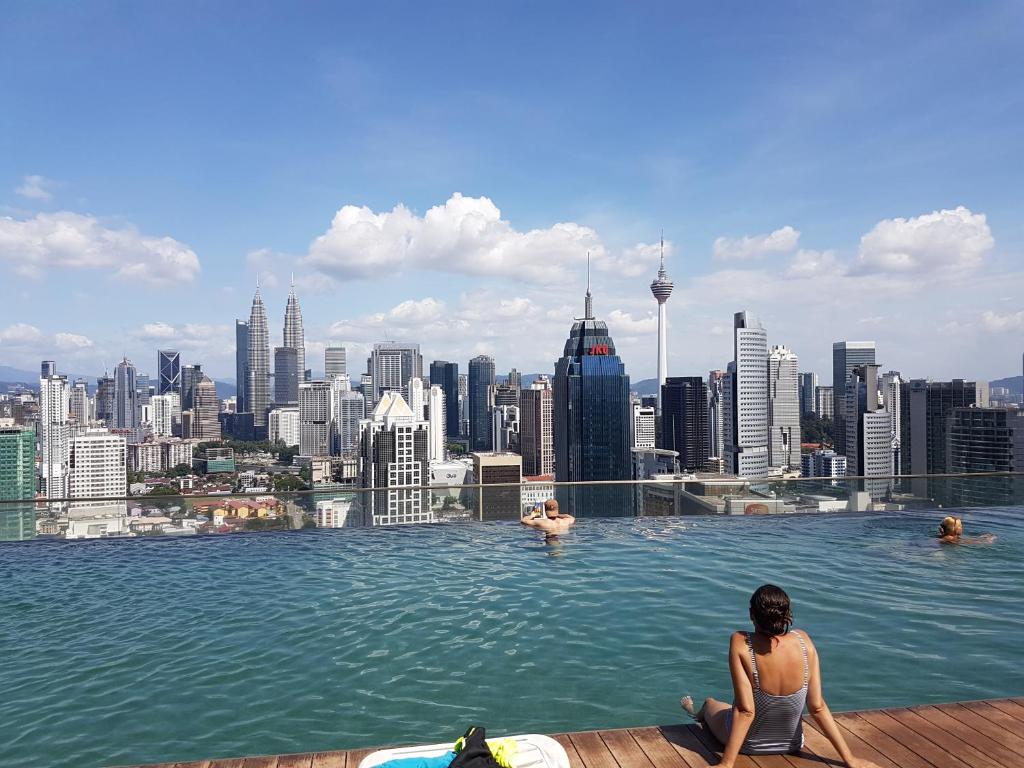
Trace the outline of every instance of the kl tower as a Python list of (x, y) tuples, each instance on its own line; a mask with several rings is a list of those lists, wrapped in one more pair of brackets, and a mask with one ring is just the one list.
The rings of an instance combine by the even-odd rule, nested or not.
[(657, 400), (659, 415), (661, 411), (662, 388), (665, 384), (667, 373), (667, 327), (666, 304), (672, 292), (674, 285), (672, 281), (668, 279), (664, 263), (664, 238), (662, 232), (661, 241), (661, 257), (660, 266), (657, 277), (650, 285), (651, 291), (658, 304), (658, 354), (657, 373), (658, 385)]

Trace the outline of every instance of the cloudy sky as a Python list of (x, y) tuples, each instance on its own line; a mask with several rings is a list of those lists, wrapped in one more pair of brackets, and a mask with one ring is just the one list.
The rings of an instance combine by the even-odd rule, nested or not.
[(1019, 3), (595, 3), (582, 16), (576, 3), (208, 4), (6, 3), (0, 34), (0, 296), (0, 364), (35, 370), (44, 357), (66, 372), (98, 373), (125, 354), (153, 374), (157, 348), (174, 348), (218, 377), (233, 377), (233, 321), (246, 317), (258, 274), (278, 344), (290, 274), (303, 306), (311, 367), (321, 369), (325, 343), (346, 343), (357, 360), (374, 340), (419, 340), (427, 360), (493, 353), (499, 370), (550, 371), (574, 316), (582, 312), (589, 250), (596, 313), (607, 321), (634, 380), (655, 375), (655, 318), (648, 284), (656, 273), (661, 229), (675, 292), (670, 302), (669, 372), (691, 376), (725, 364), (731, 355), (731, 314), (744, 308), (763, 318), (771, 343), (787, 344), (828, 383), (832, 341), (875, 339), (882, 364), (914, 377), (997, 377), (1019, 373), (1024, 332), (1024, 6)]

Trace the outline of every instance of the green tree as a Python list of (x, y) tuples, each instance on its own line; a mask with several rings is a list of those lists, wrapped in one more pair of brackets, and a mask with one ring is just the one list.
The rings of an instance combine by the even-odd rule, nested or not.
[(801, 422), (802, 442), (812, 443), (816, 443), (828, 446), (834, 445), (834, 428), (832, 419), (819, 417), (817, 414), (810, 413), (801, 415)]

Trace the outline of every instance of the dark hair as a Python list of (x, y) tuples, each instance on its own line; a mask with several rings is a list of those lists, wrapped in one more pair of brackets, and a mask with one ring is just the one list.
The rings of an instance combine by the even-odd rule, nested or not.
[(790, 598), (784, 590), (777, 586), (769, 584), (765, 584), (757, 589), (753, 594), (750, 600), (750, 609), (751, 617), (758, 631), (773, 636), (787, 634), (792, 623), (792, 616)]

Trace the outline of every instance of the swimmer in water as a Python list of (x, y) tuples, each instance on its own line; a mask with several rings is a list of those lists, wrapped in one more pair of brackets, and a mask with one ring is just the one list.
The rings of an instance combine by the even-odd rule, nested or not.
[(939, 541), (943, 543), (962, 544), (990, 544), (995, 542), (996, 538), (993, 534), (983, 534), (979, 536), (971, 537), (967, 537), (963, 536), (963, 524), (962, 519), (951, 516), (946, 516), (941, 522), (939, 528)]
[(559, 513), (558, 501), (551, 499), (538, 506), (532, 513), (521, 518), (521, 524), (542, 531), (549, 536), (567, 532), (575, 524), (575, 518), (571, 515)]

